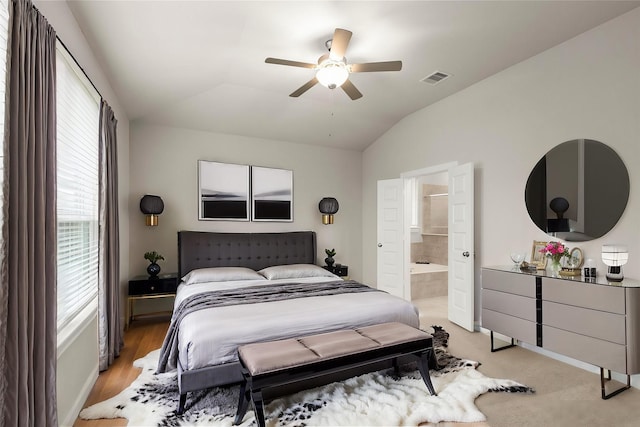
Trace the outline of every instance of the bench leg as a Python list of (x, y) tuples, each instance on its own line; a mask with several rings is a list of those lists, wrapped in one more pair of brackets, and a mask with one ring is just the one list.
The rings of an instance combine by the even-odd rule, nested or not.
[(418, 367), (422, 377), (429, 391), (432, 396), (437, 396), (437, 395), (431, 381), (429, 373), (429, 361), (432, 350), (430, 349), (425, 352), (421, 353), (419, 362), (418, 363)]
[(400, 377), (401, 376), (400, 367), (397, 357), (393, 359), (393, 364), (394, 374), (396, 377)]
[(253, 405), (254, 409), (255, 417), (258, 427), (265, 427), (266, 424), (264, 415), (262, 394), (261, 390), (251, 390), (251, 398)]
[(184, 412), (186, 401), (187, 393), (182, 393), (184, 394), (180, 394), (179, 403), (178, 408), (176, 412), (177, 415), (182, 415)]
[(249, 398), (247, 390), (247, 381), (243, 380), (240, 387), (239, 397), (236, 416), (233, 425), (239, 425), (244, 417), (248, 408)]

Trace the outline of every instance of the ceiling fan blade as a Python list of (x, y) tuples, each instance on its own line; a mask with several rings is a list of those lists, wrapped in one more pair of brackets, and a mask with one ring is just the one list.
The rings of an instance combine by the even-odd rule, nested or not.
[(298, 97), (307, 91), (311, 88), (318, 83), (316, 76), (309, 81), (289, 95), (291, 97)]
[(265, 60), (266, 63), (291, 66), (306, 68), (315, 68), (316, 64), (307, 63), (295, 61), (281, 59), (268, 57)]
[(348, 45), (352, 35), (352, 32), (344, 29), (336, 28), (331, 42), (330, 54), (330, 58), (337, 61), (341, 60), (345, 55)]
[(363, 96), (361, 92), (357, 89), (349, 79), (347, 79), (341, 86), (345, 93), (353, 100), (359, 99)]
[(386, 62), (378, 62), (355, 64), (351, 64), (350, 67), (351, 72), (369, 72), (392, 71), (400, 71), (402, 68), (402, 61), (388, 61)]

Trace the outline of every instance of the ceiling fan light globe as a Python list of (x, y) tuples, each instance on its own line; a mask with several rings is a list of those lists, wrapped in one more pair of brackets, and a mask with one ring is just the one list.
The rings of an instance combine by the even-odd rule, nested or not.
[(330, 62), (322, 65), (317, 72), (316, 77), (320, 84), (330, 89), (334, 89), (342, 85), (349, 77), (349, 72), (344, 63), (336, 63)]

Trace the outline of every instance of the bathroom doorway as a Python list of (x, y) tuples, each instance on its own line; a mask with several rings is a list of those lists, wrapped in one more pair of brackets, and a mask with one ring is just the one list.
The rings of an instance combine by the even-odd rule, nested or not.
[(405, 297), (417, 306), (421, 312), (428, 311), (431, 315), (437, 313), (436, 317), (448, 318), (448, 285), (449, 263), (448, 232), (449, 222), (448, 218), (449, 170), (457, 164), (455, 162), (408, 172), (401, 174), (405, 187), (405, 232), (408, 242), (405, 246)]
[[(404, 285), (404, 295), (406, 299), (414, 301), (428, 301), (439, 300), (442, 311), (446, 310), (445, 318), (470, 331), (474, 330), (474, 169), (473, 163), (458, 164), (454, 162), (400, 174), (404, 184), (404, 246), (403, 255)], [(446, 295), (430, 296), (430, 293), (439, 293), (437, 284), (421, 289), (420, 281), (446, 283)], [(410, 279), (413, 267), (416, 276), (427, 274), (425, 278)], [(441, 205), (446, 205), (446, 222), (442, 220), (445, 212)], [(423, 205), (422, 200), (429, 200), (428, 204)], [(446, 276), (446, 282), (437, 277)], [(414, 290), (411, 282), (418, 284)], [(423, 273), (422, 269), (431, 270)]]
[(437, 317), (447, 318), (448, 298), (448, 181), (449, 175), (447, 170), (412, 177), (409, 185), (411, 201), (411, 221), (409, 225), (410, 239), (409, 263), (410, 287), (410, 297), (412, 302), (425, 308), (432, 316), (437, 312)]

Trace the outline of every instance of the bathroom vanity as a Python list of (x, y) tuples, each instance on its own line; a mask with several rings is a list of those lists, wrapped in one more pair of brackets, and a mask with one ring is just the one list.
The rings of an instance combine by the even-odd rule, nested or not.
[[(625, 278), (623, 282), (608, 283), (604, 277), (599, 277), (592, 282), (585, 282), (582, 277), (550, 277), (545, 271), (523, 272), (513, 267), (482, 267), (482, 326), (491, 331), (491, 342), (492, 352), (511, 347), (514, 339), (600, 367), (602, 399), (607, 399), (630, 387), (630, 375), (640, 373), (640, 282)], [(611, 371), (625, 374), (627, 381), (625, 386), (607, 394), (605, 390), (605, 382), (611, 378)], [(513, 338), (510, 346), (494, 349), (493, 331)], [(609, 372), (605, 379), (605, 369)]]

